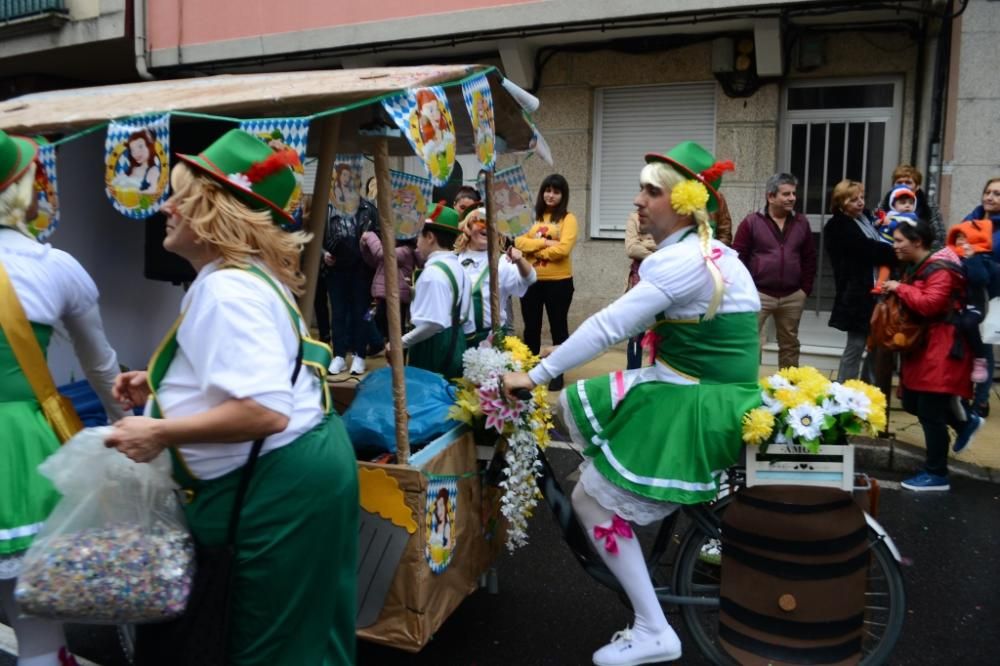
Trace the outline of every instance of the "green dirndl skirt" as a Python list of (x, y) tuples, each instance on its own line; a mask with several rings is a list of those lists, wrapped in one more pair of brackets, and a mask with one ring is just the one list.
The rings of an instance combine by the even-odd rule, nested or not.
[[(23, 553), (29, 546), (61, 496), (50, 482), (37, 471), (38, 465), (59, 448), (59, 441), (49, 425), (1, 330), (0, 333), (0, 558)], [(52, 327), (34, 324), (33, 328), (42, 348), (46, 349)]]
[[(338, 415), (330, 414), (317, 427), (285, 446), (259, 457), (241, 513), (230, 625), (230, 655), (234, 666), (273, 666), (277, 664), (331, 666), (355, 663), (356, 586), (359, 524), (359, 496), (355, 453)], [(183, 508), (193, 535), (206, 546), (223, 544), (241, 468), (213, 480), (195, 480), (175, 454), (173, 471), (187, 501)]]
[(759, 387), (754, 383), (728, 384), (676, 384), (660, 381), (648, 381), (635, 384), (615, 406), (613, 399), (613, 374), (578, 382), (567, 388), (566, 399), (572, 419), (597, 470), (613, 484), (648, 499), (684, 504), (700, 503), (716, 498), (719, 475), (738, 460), (741, 447), (741, 418), (745, 412), (759, 405)]
[(441, 331), (429, 338), (415, 344), (409, 348), (408, 365), (438, 373), (449, 379), (461, 377), (463, 372), (462, 357), (466, 349), (466, 339), (461, 327), (453, 326)]

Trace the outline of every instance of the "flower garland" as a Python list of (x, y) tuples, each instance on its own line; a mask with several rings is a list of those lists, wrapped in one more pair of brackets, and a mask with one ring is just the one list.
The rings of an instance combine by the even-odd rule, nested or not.
[(832, 382), (813, 367), (788, 367), (760, 381), (762, 405), (747, 412), (742, 419), (742, 440), (748, 444), (766, 447), (768, 443), (801, 445), (816, 453), (820, 445), (838, 443), (846, 436), (866, 433), (875, 434), (886, 427), (886, 397), (879, 389), (859, 380), (849, 380), (843, 383)]
[(544, 385), (533, 389), (531, 399), (508, 402), (501, 393), (500, 380), (505, 372), (526, 372), (535, 366), (539, 360), (522, 341), (512, 336), (492, 336), (479, 346), (466, 350), (463, 356), (463, 377), (459, 379), (456, 400), (449, 412), (449, 417), (474, 426), (480, 426), (504, 436), (506, 441), (504, 479), (499, 485), (504, 491), (501, 497), (501, 512), (508, 522), (506, 546), (511, 552), (527, 544), (527, 521), (531, 517), (541, 495), (537, 483), (538, 470), (541, 465), (537, 458), (538, 451), (549, 445), (552, 414), (546, 398), (547, 390)]

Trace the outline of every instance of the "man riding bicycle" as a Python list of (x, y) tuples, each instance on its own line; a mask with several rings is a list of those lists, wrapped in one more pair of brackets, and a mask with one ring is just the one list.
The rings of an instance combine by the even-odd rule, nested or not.
[(635, 200), (641, 232), (651, 234), (658, 250), (641, 264), (639, 284), (605, 309), (588, 319), (569, 339), (529, 373), (510, 373), (503, 378), (506, 393), (536, 386), (594, 358), (610, 346), (648, 329), (644, 342), (655, 356), (652, 366), (578, 382), (561, 393), (560, 406), (574, 442), (586, 447), (580, 478), (572, 496), (573, 508), (599, 553), (628, 596), (635, 613), (633, 626), (618, 633), (592, 656), (596, 666), (626, 666), (679, 659), (681, 652), (680, 640), (665, 618), (630, 523), (645, 525), (663, 519), (681, 504), (704, 503), (716, 497), (719, 475), (736, 462), (741, 448), (741, 416), (759, 404), (757, 313), (761, 306), (752, 278), (735, 252), (713, 239), (708, 214), (716, 209), (722, 172), (734, 169), (731, 162), (720, 162), (695, 142), (683, 142), (664, 155), (648, 153), (640, 178), (640, 191)]

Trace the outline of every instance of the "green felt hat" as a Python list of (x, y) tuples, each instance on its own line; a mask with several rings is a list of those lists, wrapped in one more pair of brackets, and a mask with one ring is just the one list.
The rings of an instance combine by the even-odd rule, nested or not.
[(651, 153), (645, 155), (646, 163), (659, 162), (665, 162), (673, 166), (683, 175), (689, 179), (697, 180), (705, 185), (709, 194), (709, 200), (707, 206), (708, 212), (715, 212), (718, 208), (718, 189), (722, 183), (722, 174), (727, 171), (731, 171), (736, 168), (731, 161), (716, 161), (715, 157), (698, 143), (691, 141), (686, 141), (678, 144), (665, 154)]
[(38, 153), (38, 146), (33, 140), (23, 137), (9, 135), (0, 129), (0, 192), (15, 182), (25, 173)]
[(443, 202), (439, 202), (429, 214), (425, 220), (424, 227), (428, 227), (452, 233), (456, 235), (460, 233), (459, 224), (460, 220), (458, 212), (452, 208), (445, 206)]
[(297, 185), (292, 166), (299, 161), (298, 155), (294, 149), (276, 151), (258, 138), (240, 129), (232, 129), (197, 155), (177, 154), (178, 158), (200, 172), (214, 178), (250, 207), (256, 210), (269, 210), (275, 222), (283, 228), (294, 228), (298, 223), (285, 209)]

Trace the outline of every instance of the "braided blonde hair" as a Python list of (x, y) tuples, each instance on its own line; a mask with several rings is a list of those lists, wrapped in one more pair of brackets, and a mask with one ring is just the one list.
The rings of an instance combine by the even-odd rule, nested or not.
[(34, 178), (36, 165), (33, 161), (23, 175), (15, 182), (11, 184), (0, 193), (0, 225), (17, 229), (26, 234), (31, 235), (28, 231), (26, 215), (27, 211), (31, 206), (34, 195)]
[(210, 245), (220, 254), (224, 266), (244, 268), (249, 265), (251, 258), (256, 258), (266, 265), (282, 283), (297, 295), (303, 294), (306, 279), (300, 268), (301, 253), (313, 234), (301, 231), (285, 232), (274, 221), (269, 210), (253, 210), (237, 198), (227, 189), (210, 177), (195, 173), (185, 163), (178, 163), (171, 172), (171, 183), (178, 202), (177, 209), (180, 216), (188, 220), (192, 230), (198, 238)]
[[(707, 209), (701, 208), (692, 213), (693, 222), (698, 234), (700, 249), (713, 283), (713, 294), (703, 318), (707, 320), (714, 317), (721, 303), (724, 292), (724, 284), (722, 276), (711, 256), (711, 241), (713, 237), (713, 232), (709, 220)], [(679, 184), (689, 179), (669, 164), (664, 162), (651, 162), (644, 167), (640, 175), (640, 182), (653, 185), (664, 191), (665, 195), (669, 197), (669, 192)]]

